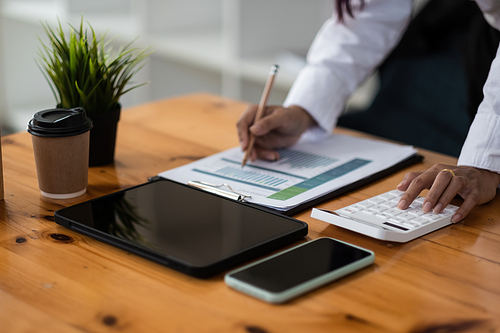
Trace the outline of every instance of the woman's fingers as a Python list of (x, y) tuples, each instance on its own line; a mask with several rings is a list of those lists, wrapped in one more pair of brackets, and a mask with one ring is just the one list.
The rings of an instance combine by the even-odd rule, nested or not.
[(422, 172), (412, 172), (405, 175), (403, 181), (399, 184), (397, 188), (405, 192), (398, 203), (398, 209), (406, 209), (423, 190), (429, 189), (427, 194), (423, 203), (423, 210), (426, 214), (431, 211), (438, 213), (442, 212), (451, 201), (459, 194), (464, 200), (452, 218), (452, 222), (456, 223), (468, 215), (475, 205), (485, 203), (491, 200), (496, 194), (496, 190), (500, 182), (500, 174), (486, 170), (465, 166), (453, 166), (437, 164), (427, 170)]

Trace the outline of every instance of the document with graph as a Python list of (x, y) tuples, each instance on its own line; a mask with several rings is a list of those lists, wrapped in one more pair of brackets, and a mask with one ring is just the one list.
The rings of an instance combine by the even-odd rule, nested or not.
[(273, 162), (258, 160), (241, 167), (241, 162), (244, 154), (238, 146), (177, 168), (160, 173), (159, 176), (186, 184), (193, 182), (241, 194), (246, 201), (282, 211), (286, 211), (340, 189), (388, 169), (417, 155), (417, 151), (412, 147), (374, 140), (335, 134), (322, 141), (301, 142), (290, 148), (279, 150), (280, 160)]

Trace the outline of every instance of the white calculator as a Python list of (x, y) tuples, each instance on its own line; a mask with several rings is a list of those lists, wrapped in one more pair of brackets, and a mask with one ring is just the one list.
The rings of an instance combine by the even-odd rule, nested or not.
[(429, 233), (452, 223), (451, 218), (458, 207), (453, 205), (448, 205), (441, 213), (437, 214), (433, 212), (423, 213), (422, 206), (425, 198), (419, 196), (414, 201), (407, 209), (403, 210), (398, 209), (397, 205), (404, 191), (393, 190), (334, 211), (332, 211), (316, 208), (313, 209), (311, 216), (317, 219), (378, 239), (397, 242), (407, 242), (423, 235)]

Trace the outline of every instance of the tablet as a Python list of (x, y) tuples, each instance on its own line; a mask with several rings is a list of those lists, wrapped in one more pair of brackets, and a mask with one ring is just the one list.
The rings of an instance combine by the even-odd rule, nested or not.
[(308, 227), (306, 223), (266, 209), (213, 194), (200, 189), (165, 179), (160, 179), (61, 209), (55, 212), (55, 222), (65, 227), (195, 277), (206, 278), (217, 274), (227, 269), (296, 241), (307, 235)]

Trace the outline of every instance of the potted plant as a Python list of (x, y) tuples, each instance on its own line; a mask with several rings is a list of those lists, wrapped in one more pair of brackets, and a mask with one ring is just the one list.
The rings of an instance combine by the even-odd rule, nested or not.
[(71, 24), (69, 34), (65, 34), (59, 20), (57, 29), (52, 29), (47, 22), (42, 25), (49, 39), (46, 45), (39, 37), (42, 47), (38, 53), (38, 59), (37, 63), (42, 71), (54, 94), (58, 108), (66, 108), (83, 107), (93, 122), (94, 126), (90, 134), (89, 166), (95, 166), (113, 163), (116, 138), (116, 131), (121, 109), (119, 100), (122, 95), (147, 83), (138, 84), (131, 87), (126, 86), (132, 78), (144, 65), (144, 61), (150, 53), (150, 48), (143, 49), (131, 48), (133, 41), (113, 53), (110, 44), (105, 39), (105, 35), (97, 37), (91, 25), (87, 22), (90, 29), (90, 34), (84, 27), (82, 16), (79, 28), (75, 29)]

